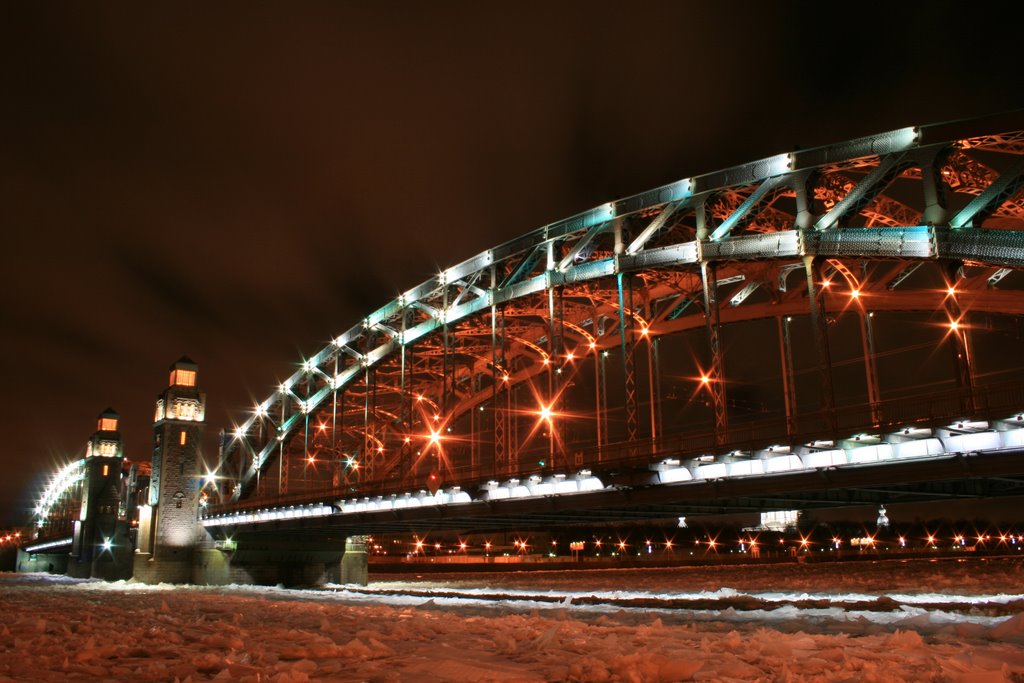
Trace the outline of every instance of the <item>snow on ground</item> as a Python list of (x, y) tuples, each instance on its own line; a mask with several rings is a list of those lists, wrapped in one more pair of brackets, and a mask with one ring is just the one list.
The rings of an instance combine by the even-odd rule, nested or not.
[(320, 591), (245, 586), (179, 587), (83, 581), (37, 575), (0, 574), (0, 681), (110, 680), (369, 681), (922, 681), (1024, 681), (1024, 564), (1019, 560), (842, 563), (472, 574), (376, 575), (368, 589), (334, 586)]

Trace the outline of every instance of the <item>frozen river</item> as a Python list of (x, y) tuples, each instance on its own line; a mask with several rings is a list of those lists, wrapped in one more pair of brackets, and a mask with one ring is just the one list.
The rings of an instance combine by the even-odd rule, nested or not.
[(972, 559), (707, 567), (472, 574), (379, 575), (369, 588), (309, 590), (241, 586), (179, 587), (81, 581), (37, 575), (0, 574), (0, 681), (95, 679), (144, 681), (227, 680), (256, 681), (682, 681), (1024, 681), (1024, 560)]

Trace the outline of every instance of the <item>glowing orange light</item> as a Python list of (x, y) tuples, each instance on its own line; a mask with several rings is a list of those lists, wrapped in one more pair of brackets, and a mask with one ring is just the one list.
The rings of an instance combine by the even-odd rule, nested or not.
[(508, 382), (510, 378), (508, 374), (504, 374), (502, 380), (504, 382)]
[(950, 296), (955, 296), (957, 292), (955, 288), (956, 287), (950, 286), (947, 289), (947, 294)]
[(314, 456), (309, 456), (307, 459), (309, 464), (315, 464), (316, 461)]
[(384, 448), (381, 446), (377, 448), (377, 452), (379, 453), (383, 453), (384, 452)]
[(665, 544), (666, 549), (670, 549), (674, 546), (673, 545), (672, 541), (666, 541)]
[(574, 353), (570, 351), (566, 355), (567, 360), (571, 360), (570, 361), (574, 360)]
[(442, 437), (440, 431), (431, 431), (428, 438), (430, 443), (436, 446), (440, 441)]
[(641, 328), (641, 335), (646, 337), (649, 333), (649, 329), (645, 326)]
[(953, 320), (955, 321), (950, 321), (949, 325), (950, 329), (954, 331), (958, 330), (960, 326), (958, 321)]
[(591, 341), (589, 344), (589, 348), (592, 349), (596, 349), (596, 342)]
[(929, 535), (927, 538), (927, 542), (930, 544), (934, 544), (936, 539), (934, 535)]
[(709, 384), (711, 378), (707, 375), (702, 375), (700, 379), (701, 383), (707, 385), (705, 384)]
[(434, 421), (438, 421), (440, 420), (440, 416), (435, 414), (433, 417)]
[(830, 280), (823, 280), (821, 284), (822, 287), (829, 287), (831, 284)]
[(322, 423), (321, 422), (318, 426), (318, 430), (322, 432), (326, 431), (327, 427), (326, 428), (326, 424)]
[(853, 291), (852, 289), (850, 294), (851, 298), (855, 299), (859, 298), (860, 294), (859, 290), (855, 289)]
[(460, 549), (462, 550), (466, 550), (467, 548), (467, 543), (465, 542), (460, 542)]
[(620, 540), (618, 544), (618, 548), (621, 550), (625, 550), (627, 546), (627, 545), (624, 541)]
[(546, 356), (543, 360), (543, 364), (546, 366), (550, 364), (550, 359), (547, 357)]
[(541, 419), (546, 421), (550, 421), (553, 416), (553, 413), (550, 406), (544, 406), (542, 405), (539, 410), (538, 413)]
[(411, 442), (411, 438), (409, 437), (405, 437), (404, 442), (404, 443), (408, 444)]
[(491, 542), (488, 541), (487, 543), (486, 541), (484, 546), (486, 550), (490, 550), (492, 546)]

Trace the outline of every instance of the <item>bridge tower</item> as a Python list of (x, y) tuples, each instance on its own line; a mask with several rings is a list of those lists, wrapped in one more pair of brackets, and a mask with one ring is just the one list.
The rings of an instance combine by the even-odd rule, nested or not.
[(118, 428), (119, 414), (109, 408), (98, 416), (96, 430), (91, 436), (87, 444), (81, 506), (78, 519), (74, 521), (72, 546), (67, 574), (78, 577), (96, 577), (110, 580), (128, 578), (131, 573), (131, 553), (128, 525), (122, 510), (122, 475), (124, 458), (122, 439)]
[(201, 485), (201, 445), (205, 422), (206, 396), (197, 387), (198, 366), (186, 356), (170, 366), (169, 386), (157, 398), (154, 431), (154, 447), (148, 505), (141, 507), (138, 540), (134, 568), (134, 578), (145, 583), (184, 583), (191, 581), (193, 548), (198, 536), (197, 519)]

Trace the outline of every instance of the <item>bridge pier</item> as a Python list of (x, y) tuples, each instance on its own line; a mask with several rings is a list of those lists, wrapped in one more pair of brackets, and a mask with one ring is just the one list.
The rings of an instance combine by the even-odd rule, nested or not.
[(34, 573), (67, 574), (70, 557), (65, 547), (59, 551), (31, 553), (19, 547), (17, 555), (14, 571), (21, 573)]
[(346, 537), (345, 550), (341, 560), (341, 584), (368, 585), (368, 537), (360, 535)]

